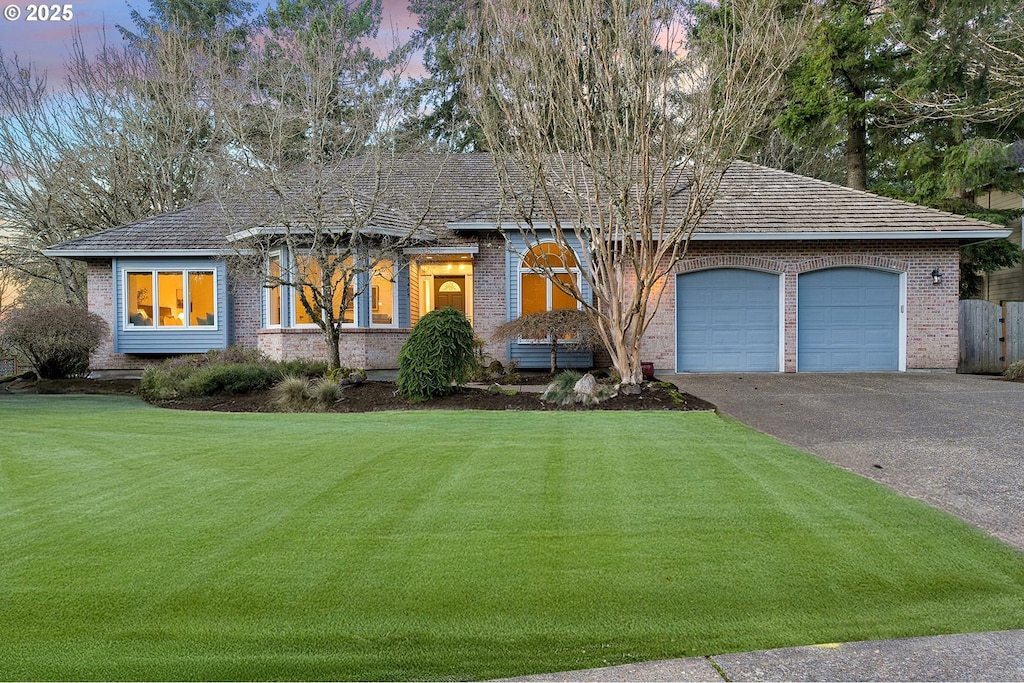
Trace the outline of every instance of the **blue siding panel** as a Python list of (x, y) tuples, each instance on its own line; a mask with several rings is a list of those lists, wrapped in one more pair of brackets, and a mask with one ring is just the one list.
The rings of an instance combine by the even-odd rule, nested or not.
[(900, 277), (898, 273), (862, 268), (835, 268), (800, 274), (798, 282), (798, 371), (806, 372), (896, 371), (899, 363), (899, 335)]
[[(548, 346), (543, 344), (532, 344), (512, 343), (510, 359), (517, 361), (519, 367), (525, 369), (550, 369), (550, 351)], [(576, 351), (560, 350), (557, 359), (559, 368), (588, 369), (593, 367), (593, 354), (589, 351)]]
[(402, 262), (398, 271), (396, 279), (396, 286), (398, 290), (397, 317), (397, 323), (399, 328), (407, 328), (411, 327), (411, 298), (410, 289), (411, 285), (409, 267), (407, 262)]
[[(224, 260), (177, 258), (162, 259), (114, 259), (113, 264), (115, 299), (114, 352), (132, 354), (167, 354), (201, 353), (214, 349), (222, 349), (228, 346), (231, 310), (228, 304), (227, 289), (227, 269)], [(141, 270), (181, 270), (186, 269), (214, 269), (216, 280), (215, 294), (218, 320), (216, 328), (211, 330), (183, 329), (177, 328), (125, 329), (124, 309), (125, 287), (124, 271)]]
[(678, 275), (676, 283), (677, 311), (677, 369), (681, 372), (757, 371), (779, 371), (779, 275), (759, 271), (736, 269), (714, 269)]

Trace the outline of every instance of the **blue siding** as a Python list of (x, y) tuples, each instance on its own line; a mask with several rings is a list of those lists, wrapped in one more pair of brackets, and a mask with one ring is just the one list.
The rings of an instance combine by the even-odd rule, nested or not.
[[(173, 354), (200, 353), (215, 349), (222, 349), (228, 346), (231, 312), (227, 295), (227, 269), (224, 260), (176, 258), (162, 259), (114, 259), (113, 266), (115, 299), (114, 350), (119, 353), (138, 354)], [(215, 270), (217, 322), (215, 329), (183, 329), (177, 328), (125, 329), (125, 271), (135, 271), (200, 269)]]
[(900, 300), (899, 273), (861, 268), (833, 268), (799, 275), (798, 296), (798, 370), (803, 372), (896, 371), (899, 364), (899, 312)]
[[(371, 275), (366, 272), (356, 272), (355, 283), (356, 298), (355, 305), (355, 314), (356, 326), (362, 328), (366, 328), (370, 326), (370, 315), (372, 306), (371, 302), (372, 294), (370, 283)], [(362, 267), (366, 267), (365, 260)]]
[[(519, 367), (525, 369), (550, 369), (550, 352), (548, 344), (528, 344), (512, 343), (510, 359), (517, 361)], [(569, 351), (560, 349), (557, 358), (558, 368), (577, 368), (588, 369), (593, 367), (593, 354), (589, 351)]]
[(779, 275), (759, 271), (736, 269), (714, 269), (679, 275), (676, 284), (677, 310), (677, 367), (680, 372), (779, 371)]
[(396, 286), (398, 291), (397, 314), (397, 323), (400, 328), (411, 328), (410, 277), (409, 267), (407, 262), (403, 261), (398, 264), (398, 270), (396, 280)]
[[(522, 234), (510, 233), (507, 237), (512, 248), (506, 254), (507, 320), (513, 320), (519, 316), (520, 287), (519, 270), (521, 255), (534, 245), (532, 241), (528, 243)], [(548, 345), (543, 343), (523, 343), (509, 342), (509, 358), (516, 361), (522, 369), (550, 369), (550, 353)], [(593, 353), (589, 351), (559, 351), (558, 358), (559, 368), (593, 368)], [(581, 269), (585, 267), (579, 242), (571, 234), (567, 239), (575, 252)], [(589, 301), (592, 295), (590, 288), (586, 282), (582, 280), (580, 290), (583, 297)], [(551, 237), (540, 234), (540, 241), (548, 241)]]

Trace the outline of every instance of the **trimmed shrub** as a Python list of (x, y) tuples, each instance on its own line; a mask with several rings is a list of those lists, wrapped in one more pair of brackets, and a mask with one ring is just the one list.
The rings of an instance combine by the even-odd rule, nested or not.
[(101, 317), (83, 308), (69, 305), (57, 305), (34, 308), (16, 309), (6, 315), (3, 325), (3, 343), (26, 358), (33, 366), (41, 379), (59, 379), (87, 373), (90, 358), (108, 334), (110, 328)]
[[(196, 371), (196, 366), (182, 363), (180, 359), (171, 359), (157, 366), (146, 369), (141, 378), (138, 391), (139, 395), (145, 400), (163, 400), (177, 398), (181, 393), (183, 384), (192, 373)], [(186, 358), (196, 358), (194, 355)]]
[(449, 307), (433, 311), (423, 316), (414, 328), (399, 355), (399, 370), (397, 383), (400, 394), (409, 400), (422, 401), (450, 393), (455, 385), (463, 385), (477, 365), (474, 349), (474, 336), (472, 328), (464, 314), (453, 308)]
[(207, 396), (221, 394), (229, 395), (249, 392), (268, 388), (281, 376), (275, 368), (253, 364), (233, 364), (218, 364), (198, 369), (183, 381), (181, 387), (181, 396)]
[(276, 362), (275, 364), (282, 376), (287, 375), (292, 375), (310, 378), (310, 379), (323, 376), (328, 372), (328, 365), (326, 361), (305, 359), (300, 359), (302, 358)]
[[(325, 376), (326, 361), (299, 359), (279, 362), (270, 360), (258, 350), (234, 346), (223, 350), (213, 350), (203, 354), (174, 357), (144, 371), (139, 387), (139, 395), (146, 400), (166, 400), (184, 396), (190, 397), (223, 394), (238, 394), (268, 389), (287, 377), (295, 377), (302, 382), (302, 398), (305, 402), (310, 378)], [(349, 369), (350, 374), (363, 372)]]

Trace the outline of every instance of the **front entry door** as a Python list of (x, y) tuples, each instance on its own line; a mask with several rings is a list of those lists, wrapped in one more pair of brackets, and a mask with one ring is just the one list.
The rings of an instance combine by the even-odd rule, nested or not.
[(466, 310), (465, 303), (465, 276), (434, 276), (434, 308), (439, 309), (447, 307), (451, 307), (465, 314)]

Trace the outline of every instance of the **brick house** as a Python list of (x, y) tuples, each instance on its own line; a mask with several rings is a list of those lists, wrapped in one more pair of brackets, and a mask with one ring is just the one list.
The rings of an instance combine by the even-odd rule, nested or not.
[[(743, 162), (735, 162), (725, 176), (720, 193), (693, 236), (686, 258), (674, 268), (644, 343), (643, 357), (661, 371), (889, 371), (957, 367), (959, 252), (961, 245), (1006, 236), (1009, 231), (994, 225)], [(528, 239), (500, 219), (502, 200), (490, 156), (417, 154), (395, 158), (390, 173), (396, 187), (409, 187), (426, 177), (433, 178), (430, 193), (402, 192), (403, 201), (420, 202), (422, 220), (407, 228), (421, 230), (423, 239), (405, 247), (384, 272), (365, 273), (349, 311), (342, 337), (342, 363), (358, 368), (395, 368), (398, 352), (418, 318), (433, 309), (449, 305), (465, 311), (493, 359), (518, 361), (521, 367), (545, 367), (549, 356), (542, 340), (494, 341), (495, 327), (526, 312), (576, 305), (531, 266), (540, 255), (561, 260), (557, 277), (573, 278), (585, 261), (577, 245), (567, 254), (540, 234)], [(112, 334), (92, 360), (94, 369), (138, 369), (169, 355), (199, 352), (239, 344), (258, 348), (274, 358), (323, 356), (321, 331), (306, 318), (289, 287), (268, 288), (230, 268), (231, 237), (239, 228), (214, 217), (216, 204), (200, 204), (66, 242), (47, 251), (48, 255), (80, 260), (88, 264), (89, 308), (111, 322)], [(558, 355), (567, 367), (588, 366), (603, 359), (581, 351)], [(283, 250), (271, 254), (266, 269), (287, 268), (294, 257)], [(391, 228), (413, 212), (396, 201), (386, 221)]]

